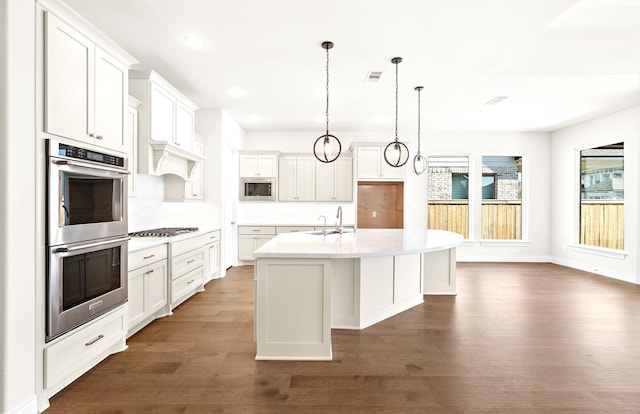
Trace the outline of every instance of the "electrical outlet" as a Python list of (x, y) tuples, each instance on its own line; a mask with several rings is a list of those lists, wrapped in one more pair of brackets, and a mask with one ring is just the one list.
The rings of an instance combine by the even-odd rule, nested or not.
[(372, 212), (372, 217), (375, 218), (377, 217), (377, 212), (375, 211)]

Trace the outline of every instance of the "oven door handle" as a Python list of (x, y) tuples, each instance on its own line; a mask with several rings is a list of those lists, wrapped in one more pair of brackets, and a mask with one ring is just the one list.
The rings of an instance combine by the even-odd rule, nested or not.
[(115, 167), (112, 168), (110, 167), (97, 164), (87, 164), (68, 160), (52, 158), (52, 162), (57, 165), (64, 166), (76, 167), (96, 169), (102, 170), (124, 175), (129, 175), (130, 173), (129, 171)]
[(120, 242), (130, 240), (132, 237), (127, 236), (120, 238), (107, 240), (88, 244), (84, 244), (80, 246), (70, 247), (63, 247), (55, 249), (53, 253), (67, 253), (88, 248), (98, 247), (101, 246)]

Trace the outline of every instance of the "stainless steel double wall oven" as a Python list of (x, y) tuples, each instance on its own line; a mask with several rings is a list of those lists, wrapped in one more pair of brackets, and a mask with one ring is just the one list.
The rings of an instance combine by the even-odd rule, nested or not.
[(99, 152), (53, 140), (47, 140), (47, 248), (48, 252), (47, 273), (47, 329), (46, 336), (47, 342), (127, 301), (127, 254), (128, 238), (127, 205), (127, 189), (128, 175), (126, 158)]

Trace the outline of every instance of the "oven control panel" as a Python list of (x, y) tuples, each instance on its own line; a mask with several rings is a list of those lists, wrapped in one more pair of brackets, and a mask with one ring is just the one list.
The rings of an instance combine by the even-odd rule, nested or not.
[(87, 149), (73, 146), (64, 143), (56, 142), (57, 152), (55, 148), (52, 149), (52, 155), (56, 155), (71, 158), (90, 161), (117, 167), (125, 168), (125, 158), (102, 153)]

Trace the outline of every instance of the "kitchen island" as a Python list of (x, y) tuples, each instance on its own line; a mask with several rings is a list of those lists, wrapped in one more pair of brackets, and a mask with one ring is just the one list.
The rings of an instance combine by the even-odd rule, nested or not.
[(331, 329), (363, 329), (423, 302), (423, 294), (455, 294), (455, 248), (464, 240), (460, 234), (439, 230), (406, 229), (361, 229), (356, 232), (334, 233), (325, 234), (321, 231), (280, 234), (255, 251), (255, 332), (258, 360), (332, 360)]

